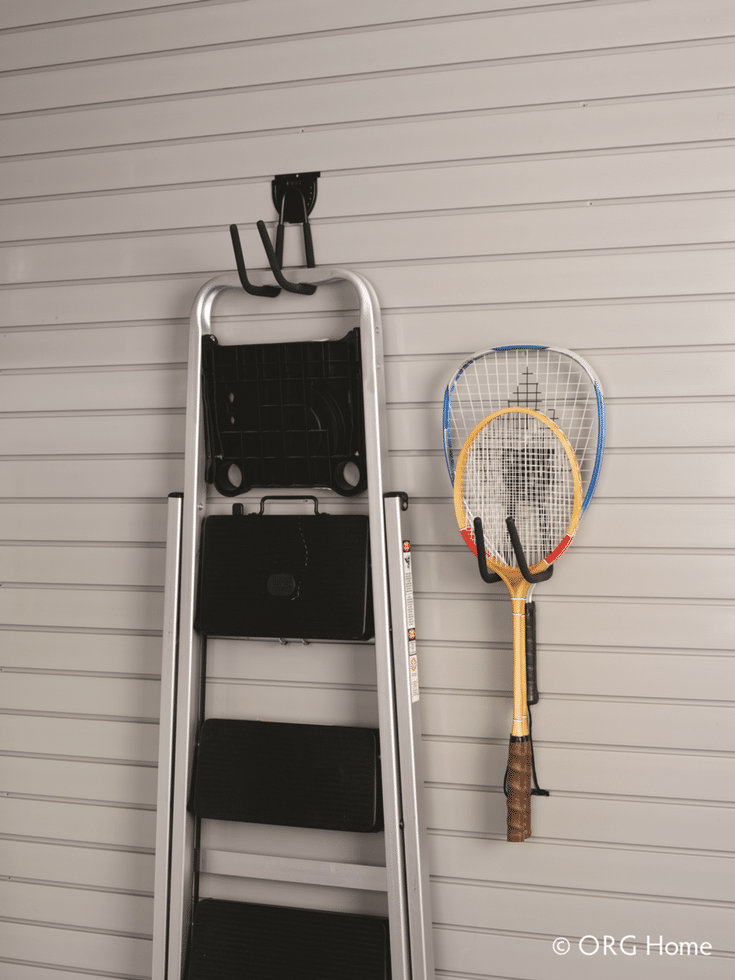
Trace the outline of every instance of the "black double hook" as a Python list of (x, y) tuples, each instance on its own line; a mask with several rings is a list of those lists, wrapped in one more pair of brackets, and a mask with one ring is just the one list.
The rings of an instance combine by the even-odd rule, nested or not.
[[(543, 571), (536, 573), (530, 572), (520, 539), (514, 520), (509, 516), (506, 520), (506, 525), (511, 539), (511, 543), (523, 578), (532, 585), (550, 579), (554, 571), (553, 564)], [(500, 581), (502, 577), (489, 571), (485, 554), (485, 548), (484, 537), (481, 518), (474, 518), (473, 524), (477, 549), (478, 568), (481, 576), (485, 582), (492, 583)]]
[[(275, 297), (283, 290), (294, 293), (312, 295), (316, 290), (316, 285), (307, 283), (295, 283), (285, 278), (283, 271), (283, 259), (285, 224), (287, 220), (296, 223), (293, 206), (287, 213), (287, 198), (296, 196), (302, 223), (307, 268), (315, 268), (315, 262), (312, 236), (308, 216), (316, 196), (316, 178), (320, 175), (315, 173), (306, 175), (282, 175), (273, 181), (275, 201), (277, 191), (280, 196), (279, 219), (276, 231), (276, 244), (273, 248), (265, 223), (261, 220), (257, 222), (258, 231), (272, 272), (278, 285), (257, 286), (250, 282), (244, 262), (238, 229), (235, 224), (229, 226), (238, 273), (243, 289), (252, 295)], [(309, 193), (309, 203), (304, 192), (305, 185)], [(302, 187), (301, 176), (306, 180)]]

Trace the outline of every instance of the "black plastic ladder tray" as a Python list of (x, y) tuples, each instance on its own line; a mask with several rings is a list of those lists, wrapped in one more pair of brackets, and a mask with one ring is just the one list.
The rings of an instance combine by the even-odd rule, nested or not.
[(255, 487), (324, 487), (348, 497), (365, 491), (364, 438), (359, 332), (355, 330), (337, 340), (235, 345), (221, 345), (211, 333), (202, 337), (203, 387), (207, 460), (206, 479), (224, 496), (236, 496)]
[[(259, 956), (251, 942), (278, 932), (278, 922), (288, 921), (312, 939), (299, 964), (301, 977), (327, 977), (350, 959), (360, 961), (360, 943), (366, 943), (366, 972), (343, 974), (373, 980), (434, 980), (434, 966), (422, 802), (423, 783), (420, 752), (420, 725), (408, 534), (404, 527), (407, 497), (383, 484), (387, 469), (385, 406), (380, 311), (373, 288), (362, 276), (344, 268), (295, 270), (293, 278), (327, 289), (338, 283), (350, 285), (359, 305), (359, 345), (364, 443), (361, 477), (368, 490), (349, 505), (344, 488), (330, 487), (319, 494), (329, 513), (336, 502), (363, 509), (367, 499), (377, 701), (379, 764), (371, 763), (369, 746), (365, 746), (362, 787), (379, 778), (379, 795), (353, 813), (356, 797), (349, 786), (324, 775), (324, 792), (347, 793), (348, 826), (373, 833), (381, 828), (386, 852), (383, 866), (336, 862), (220, 849), (198, 834), (199, 819), (194, 813), (196, 744), (204, 731), (207, 682), (202, 677), (204, 638), (194, 629), (201, 530), (207, 513), (225, 513), (237, 487), (233, 482), (220, 497), (207, 494), (205, 436), (206, 421), (202, 407), (202, 349), (212, 332), (211, 317), (214, 303), (224, 291), (247, 302), (236, 275), (214, 278), (201, 289), (192, 308), (189, 349), (184, 488), (169, 498), (164, 615), (154, 909), (153, 980), (199, 980), (208, 975), (227, 978), (230, 960)], [(199, 872), (206, 871), (208, 886), (220, 876), (251, 879), (247, 894), (257, 893), (258, 881), (278, 881), (386, 893), (387, 917), (358, 915), (335, 919), (333, 912), (280, 907), (261, 914), (262, 905), (198, 897)], [(204, 789), (205, 808), (225, 806), (213, 819), (249, 819), (244, 828), (282, 818), (282, 810), (253, 806), (245, 784), (241, 785), (236, 809), (227, 813), (233, 797), (222, 785), (230, 769), (220, 768), (215, 755), (214, 781)], [(273, 798), (278, 794), (269, 771), (247, 755), (255, 744), (226, 725), (230, 749)], [(344, 948), (331, 960), (318, 951), (329, 947), (331, 934), (343, 936)], [(226, 923), (242, 921), (251, 939), (236, 943)], [(302, 759), (319, 758), (319, 733), (314, 725), (308, 734), (316, 748)], [(282, 751), (288, 752), (288, 738), (300, 738), (286, 726), (278, 732)], [(241, 336), (229, 326), (227, 343), (248, 344), (245, 326)], [(290, 970), (286, 963), (279, 974), (262, 973), (262, 980), (278, 980)], [(242, 963), (241, 972), (258, 980), (261, 974)], [(300, 500), (295, 481), (290, 481), (294, 507)], [(309, 812), (326, 809), (315, 798)], [(332, 741), (329, 752), (337, 759), (340, 751)], [(293, 763), (293, 786), (298, 785), (297, 763)]]

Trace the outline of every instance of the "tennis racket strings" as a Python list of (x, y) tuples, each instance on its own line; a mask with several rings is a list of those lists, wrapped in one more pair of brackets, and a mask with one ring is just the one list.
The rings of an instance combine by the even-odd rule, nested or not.
[(573, 471), (558, 438), (551, 429), (538, 418), (517, 412), (508, 412), (499, 416), (494, 423), (483, 428), (470, 446), (465, 467), (463, 503), (474, 541), (474, 519), (481, 519), (486, 554), (506, 566), (516, 567), (518, 563), (505, 520), (510, 516), (516, 524), (529, 567), (551, 555), (564, 537), (571, 520), (574, 501)]
[(454, 372), (445, 390), (443, 412), (444, 450), (450, 478), (453, 484), (458, 457), (465, 442), (477, 425), (491, 414), (503, 408), (522, 407), (534, 409), (555, 422), (569, 440), (580, 468), (583, 488), (583, 512), (593, 495), (600, 470), (604, 441), (604, 402), (599, 382), (590, 365), (575, 353), (565, 349), (532, 345), (515, 345), (490, 349), (473, 355)]

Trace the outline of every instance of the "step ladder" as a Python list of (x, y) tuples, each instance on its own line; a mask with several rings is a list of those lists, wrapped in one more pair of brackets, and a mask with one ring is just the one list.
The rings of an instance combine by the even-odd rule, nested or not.
[[(367, 280), (348, 269), (298, 269), (293, 279), (326, 288), (345, 283), (352, 287), (358, 300), (367, 477), (367, 493), (353, 500), (368, 508), (385, 858), (383, 866), (229, 851), (201, 846), (198, 819), (189, 809), (197, 740), (203, 721), (206, 678), (202, 679), (202, 638), (193, 627), (196, 609), (197, 573), (202, 522), (215, 501), (221, 505), (226, 499), (207, 492), (202, 397), (202, 338), (212, 333), (211, 319), (214, 303), (226, 290), (242, 291), (237, 275), (219, 276), (204, 285), (197, 296), (191, 313), (188, 367), (184, 491), (169, 496), (166, 563), (154, 901), (153, 980), (185, 980), (200, 873), (273, 881), (312, 884), (387, 893), (389, 976), (394, 980), (434, 980), (433, 945), (422, 796), (421, 741), (408, 533), (404, 526), (407, 496), (386, 486), (387, 458), (384, 380), (380, 311), (375, 292)], [(238, 909), (224, 911), (235, 916), (231, 928), (237, 929)], [(247, 345), (247, 335), (236, 342)], [(282, 913), (293, 918), (293, 908)]]

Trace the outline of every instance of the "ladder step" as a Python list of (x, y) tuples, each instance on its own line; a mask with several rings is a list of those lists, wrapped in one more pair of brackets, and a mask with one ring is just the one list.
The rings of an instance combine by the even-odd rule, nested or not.
[(379, 733), (373, 729), (319, 725), (310, 725), (224, 719), (207, 719), (202, 725), (198, 746), (191, 809), (200, 817), (244, 822), (359, 832), (375, 832), (383, 828), (379, 756)]
[(380, 917), (241, 903), (205, 898), (197, 904), (194, 915), (187, 980), (262, 980), (390, 980), (387, 919)]

